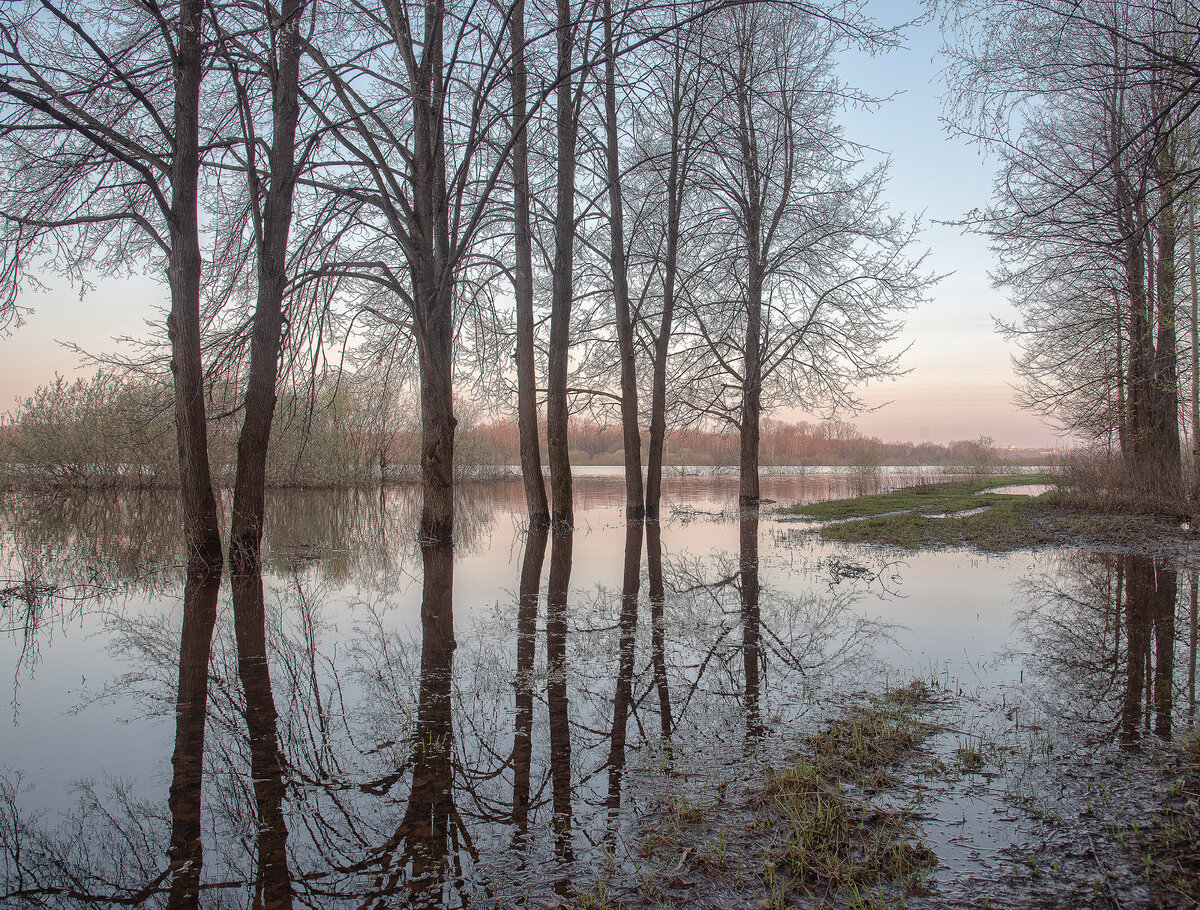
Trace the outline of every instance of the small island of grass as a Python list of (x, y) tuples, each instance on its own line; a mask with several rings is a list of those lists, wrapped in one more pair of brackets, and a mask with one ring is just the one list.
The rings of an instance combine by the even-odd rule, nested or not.
[(780, 509), (778, 514), (824, 522), (819, 531), (825, 540), (894, 546), (910, 549), (963, 546), (996, 552), (1058, 544), (1078, 543), (1085, 540), (1123, 546), (1161, 534), (1167, 527), (1160, 517), (1097, 511), (1058, 488), (1037, 496), (994, 491), (1015, 485), (1051, 485), (1056, 479), (1047, 474), (991, 475), (964, 481), (921, 485), (886, 493), (865, 495), (851, 499), (794, 505)]

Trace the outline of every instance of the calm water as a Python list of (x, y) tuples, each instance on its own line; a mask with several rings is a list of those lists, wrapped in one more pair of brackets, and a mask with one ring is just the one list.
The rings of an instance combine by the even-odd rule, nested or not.
[[(0, 514), (3, 622), (0, 665), (8, 689), (0, 755), (0, 894), (69, 905), (95, 900), (185, 905), (198, 886), (203, 907), (241, 906), (293, 892), (302, 905), (504, 906), (586, 890), (601, 867), (634, 863), (629, 847), (672, 794), (736, 777), (752, 780), (850, 699), (916, 678), (939, 683), (953, 700), (934, 748), (949, 755), (974, 735), (1021, 755), (1042, 748), (1044, 771), (1071, 749), (1130, 751), (1175, 737), (1195, 716), (1196, 622), (1186, 570), (1147, 559), (1061, 550), (987, 558), (964, 550), (919, 554), (825, 544), (802, 526), (736, 510), (736, 475), (693, 474), (667, 481), (668, 516), (660, 528), (626, 527), (619, 470), (577, 477), (576, 533), (538, 540), (525, 534), (518, 481), (461, 489), (453, 553), (417, 547), (418, 492), (275, 494), (269, 500), (263, 578), (184, 585), (175, 498), (170, 494), (63, 500), (6, 495)], [(1022, 787), (1040, 787), (1033, 759), (962, 787), (931, 788), (924, 809), (925, 835), (938, 854), (937, 887), (951, 897), (1003, 865), (1007, 851), (1043, 834), (1011, 805)], [(851, 495), (867, 484), (897, 486), (922, 479), (911, 472), (871, 478), (811, 472), (764, 477), (764, 496), (786, 503)]]

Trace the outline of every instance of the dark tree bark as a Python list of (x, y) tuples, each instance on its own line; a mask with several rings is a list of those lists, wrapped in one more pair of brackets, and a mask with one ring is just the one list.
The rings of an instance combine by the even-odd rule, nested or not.
[(553, 522), (561, 526), (573, 526), (573, 487), (567, 435), (569, 413), (567, 387), (571, 312), (573, 304), (573, 274), (575, 221), (576, 157), (578, 127), (572, 71), (572, 49), (576, 33), (570, 0), (557, 0), (558, 18), (556, 29), (557, 55), (556, 88), (556, 201), (550, 344), (548, 356), (547, 395), (547, 435)]
[(534, 299), (530, 203), (529, 192), (527, 75), (525, 45), (525, 1), (515, 0), (510, 16), (512, 119), (514, 133), (512, 148), (514, 231), (514, 287), (517, 327), (516, 352), (521, 466), (530, 531), (536, 533), (549, 525), (549, 509), (542, 470), (539, 438), (534, 339)]
[(734, 88), (738, 115), (738, 136), (744, 195), (741, 205), (746, 277), (745, 328), (742, 368), (742, 400), (739, 420), (740, 438), (739, 502), (744, 509), (760, 501), (759, 467), (762, 373), (762, 315), (764, 275), (762, 237), (764, 206), (757, 133), (747, 73), (754, 50), (743, 42), (738, 47), (739, 69)]
[(616, 54), (614, 45), (612, 1), (604, 0), (604, 43), (605, 73), (604, 94), (606, 143), (605, 148), (610, 231), (610, 264), (620, 362), (621, 413), (626, 495), (626, 521), (641, 521), (645, 515), (645, 502), (641, 463), (641, 445), (636, 365), (626, 259), (623, 218), (622, 175), (620, 164), (616, 93)]
[(424, 33), (421, 56), (417, 57), (400, 0), (389, 0), (390, 16), (401, 47), (413, 62), (409, 74), (411, 88), (414, 144), (411, 167), (411, 212), (407, 223), (411, 245), (408, 251), (413, 298), (413, 311), (420, 365), (422, 429), (421, 466), (424, 494), (421, 522), (422, 541), (440, 546), (451, 543), (453, 527), (453, 451), (456, 422), (453, 412), (453, 296), (454, 264), (451, 258), (449, 212), (446, 178), (445, 115), (446, 92), (443, 48), (444, 8), (438, 0), (426, 0), (424, 7)]
[[(295, 141), (299, 112), (298, 86), (301, 45), (298, 30), (306, 0), (284, 0), (279, 21), (268, 22), (277, 56), (271, 73), (273, 133), (269, 157), (269, 184), (260, 214), (257, 209), (260, 187), (253, 131), (246, 137), (248, 174), (255, 215), (257, 250), (257, 299), (253, 320), (243, 426), (238, 441), (230, 549), (233, 573), (258, 571), (265, 504), (265, 479), (269, 440), (276, 402), (285, 297), (288, 288), (287, 259), (297, 172)], [(245, 110), (245, 123), (252, 124), (252, 111)]]
[[(673, 328), (680, 239), (680, 217), (685, 185), (681, 128), (683, 103), (681, 79), (673, 79), (670, 115), (670, 148), (666, 183), (667, 209), (662, 310), (654, 350), (646, 489), (646, 517), (654, 523), (660, 518), (662, 473), (666, 431), (666, 375)], [(677, 68), (680, 62), (676, 55)]]
[(207, 445), (207, 425), (200, 325), (200, 284), (202, 267), (198, 227), (198, 184), (200, 164), (199, 135), (200, 88), (205, 68), (201, 46), (205, 0), (181, 0), (175, 61), (174, 146), (172, 151), (168, 281), (171, 291), (171, 308), (167, 322), (172, 351), (171, 359), (185, 537), (189, 562), (208, 567), (210, 571), (222, 563), (222, 550)]
[(1179, 415), (1178, 360), (1176, 329), (1176, 267), (1177, 237), (1176, 202), (1177, 182), (1174, 137), (1167, 135), (1160, 138), (1154, 168), (1160, 199), (1157, 216), (1156, 308), (1157, 330), (1152, 368), (1153, 378), (1152, 384), (1153, 404), (1151, 417), (1153, 461), (1160, 483), (1166, 484), (1169, 495), (1181, 494), (1182, 468)]
[(750, 279), (746, 302), (746, 328), (743, 367), (742, 403), (740, 417), (739, 502), (743, 508), (755, 506), (761, 498), (759, 473), (762, 373), (761, 346), (762, 316), (762, 277), (756, 261), (751, 261), (748, 268)]

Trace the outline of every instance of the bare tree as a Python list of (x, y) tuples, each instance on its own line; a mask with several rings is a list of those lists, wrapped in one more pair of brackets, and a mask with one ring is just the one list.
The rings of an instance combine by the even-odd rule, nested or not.
[(843, 33), (841, 24), (756, 5), (731, 9), (714, 22), (705, 58), (725, 62), (714, 69), (715, 104), (708, 118), (703, 178), (718, 224), (711, 237), (710, 293), (693, 301), (687, 333), (708, 352), (693, 405), (696, 412), (731, 423), (740, 430), (740, 502), (748, 505), (760, 499), (758, 467), (762, 411), (781, 399), (829, 412), (858, 408), (857, 384), (896, 372), (899, 352), (885, 350), (898, 325), (892, 315), (919, 299), (929, 279), (906, 253), (915, 229), (885, 212), (882, 194), (887, 171), (881, 166), (859, 171), (859, 149), (842, 135), (835, 118), (842, 104), (870, 101), (840, 83), (832, 73), (832, 54)]
[[(267, 3), (261, 7), (261, 21), (233, 22), (234, 33), (216, 21), (219, 54), (233, 85), (241, 127), (236, 161), (246, 178), (256, 267), (256, 304), (253, 312), (242, 430), (238, 440), (230, 550), (233, 572), (256, 571), (262, 535), (268, 448), (274, 411), (289, 282), (289, 239), (293, 218), (293, 198), (299, 174), (296, 151), (296, 135), (300, 112), (299, 90), (302, 41), (300, 32), (308, 0), (284, 0), (278, 9)], [(264, 166), (258, 129), (263, 117), (259, 104), (266, 102), (271, 133)]]
[(54, 252), (69, 275), (82, 281), (96, 272), (119, 274), (147, 256), (163, 261), (172, 302), (168, 319), (185, 534), (190, 560), (218, 567), (221, 562), (221, 545), (208, 457), (200, 314), (201, 251), (199, 233), (199, 186), (202, 157), (200, 91), (209, 56), (204, 37), (202, 0), (182, 0), (172, 9), (153, 3), (114, 9), (76, 2), (31, 2), (7, 5), (0, 15), (1, 166), (5, 176), (1, 202), (4, 296), (10, 309), (32, 263)]
[(1177, 327), (1180, 196), (1189, 179), (1181, 164), (1179, 141), (1183, 120), (1194, 103), (1182, 77), (1190, 65), (1180, 54), (1180, 7), (1164, 2), (1133, 8), (1100, 0), (1088, 3), (1033, 5), (1019, 2), (955, 4), (956, 22), (973, 28), (979, 44), (962, 41), (951, 49), (951, 72), (961, 87), (954, 108), (960, 131), (998, 150), (1002, 168), (994, 205), (974, 222), (991, 236), (1003, 259), (996, 280), (1010, 288), (1021, 315), (1018, 323), (1001, 327), (1023, 346), (1017, 364), (1025, 378), (1022, 402), (1069, 428), (1093, 437), (1116, 436), (1133, 480), (1140, 486), (1177, 485), (1181, 468)]
[(549, 508), (542, 471), (538, 426), (534, 315), (534, 282), (529, 184), (529, 140), (528, 79), (526, 61), (525, 0), (515, 0), (510, 15), (510, 46), (512, 58), (509, 79), (512, 97), (512, 142), (514, 273), (513, 287), (516, 300), (516, 335), (517, 387), (521, 464), (530, 528), (536, 532), (549, 524)]

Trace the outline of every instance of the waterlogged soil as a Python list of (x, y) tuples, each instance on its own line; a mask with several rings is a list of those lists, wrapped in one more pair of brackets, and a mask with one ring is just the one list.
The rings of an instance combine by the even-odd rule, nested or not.
[[(832, 501), (792, 504), (778, 509), (779, 519), (819, 533), (824, 540), (914, 550), (951, 547), (967, 547), (990, 553), (1049, 547), (1062, 547), (1185, 559), (1192, 545), (1192, 524), (1175, 515), (1149, 513), (1095, 512), (1087, 504), (1047, 483), (1014, 483), (1018, 476), (986, 476), (947, 482), (937, 480), (901, 489)], [(1050, 480), (1047, 475), (1027, 475), (1031, 480)]]
[[(453, 555), (443, 561), (416, 546), (416, 492), (283, 494), (270, 501), (260, 605), (267, 635), (263, 661), (236, 635), (228, 580), (216, 598), (216, 621), (207, 640), (186, 631), (177, 508), (171, 496), (56, 501), (11, 495), (0, 500), (2, 675), (10, 684), (0, 743), (0, 904), (18, 906), (166, 905), (239, 906), (284, 895), (300, 906), (561, 907), (1195, 907), (1200, 751), (1194, 740), (1198, 555), (1183, 532), (1098, 546), (1060, 545), (989, 555), (962, 546), (913, 551), (827, 539), (780, 513), (736, 510), (736, 477), (694, 474), (667, 482), (668, 518), (654, 529), (625, 525), (620, 473), (599, 471), (578, 480), (576, 532), (540, 542), (524, 533), (519, 483), (462, 490)], [(804, 474), (766, 476), (763, 495), (783, 503), (814, 502), (919, 485), (929, 476)], [(203, 713), (178, 711), (177, 685), (208, 647)], [(452, 603), (452, 632), (422, 616), (422, 604)], [(171, 758), (181, 741), (203, 762), (190, 779)], [(204, 865), (170, 865), (171, 843), (198, 850)]]

